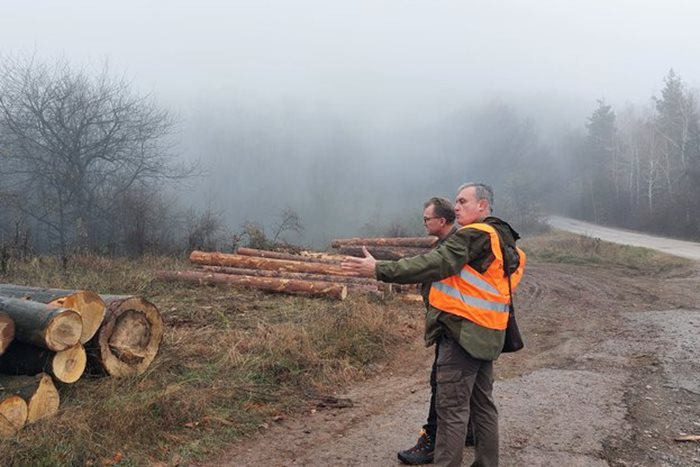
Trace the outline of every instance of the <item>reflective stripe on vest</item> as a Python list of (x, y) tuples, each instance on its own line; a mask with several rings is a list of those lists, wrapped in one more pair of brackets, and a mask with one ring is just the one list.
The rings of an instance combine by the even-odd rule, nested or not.
[[(442, 311), (463, 317), (481, 326), (491, 329), (504, 330), (507, 326), (510, 298), (508, 279), (504, 274), (503, 256), (497, 232), (492, 226), (483, 223), (469, 224), (462, 228), (471, 228), (485, 232), (490, 236), (491, 251), (495, 259), (484, 272), (480, 273), (470, 266), (466, 264), (458, 275), (454, 275), (432, 284), (429, 297), (430, 305)], [(525, 260), (524, 252), (517, 247), (520, 258), (520, 263), (517, 270), (511, 277), (513, 290), (521, 278)]]

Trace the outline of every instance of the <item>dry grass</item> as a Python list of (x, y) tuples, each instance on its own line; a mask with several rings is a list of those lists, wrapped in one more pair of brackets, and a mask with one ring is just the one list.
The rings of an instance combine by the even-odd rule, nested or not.
[(159, 355), (143, 376), (123, 379), (82, 379), (73, 385), (60, 387), (62, 402), (58, 416), (25, 428), (17, 436), (0, 441), (3, 466), (50, 465), (146, 465), (159, 462), (187, 464), (212, 454), (237, 438), (254, 432), (275, 416), (297, 412), (340, 387), (369, 376), (405, 343), (405, 335), (415, 335), (421, 317), (420, 304), (386, 304), (379, 306), (363, 297), (352, 297), (343, 302), (272, 295), (251, 291), (153, 282), (151, 270), (186, 267), (185, 263), (163, 258), (148, 258), (136, 261), (83, 257), (73, 259), (67, 272), (61, 272), (55, 260), (44, 258), (12, 264), (8, 275), (0, 276), (0, 281), (46, 287), (90, 289), (105, 293), (142, 295), (155, 303), (163, 314), (167, 329)]

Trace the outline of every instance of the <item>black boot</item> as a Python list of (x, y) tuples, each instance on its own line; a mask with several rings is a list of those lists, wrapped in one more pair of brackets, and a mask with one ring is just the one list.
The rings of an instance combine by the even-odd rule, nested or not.
[(399, 451), (397, 455), (399, 460), (404, 464), (413, 465), (428, 464), (433, 463), (434, 458), (435, 438), (430, 436), (423, 430), (415, 446), (407, 450)]

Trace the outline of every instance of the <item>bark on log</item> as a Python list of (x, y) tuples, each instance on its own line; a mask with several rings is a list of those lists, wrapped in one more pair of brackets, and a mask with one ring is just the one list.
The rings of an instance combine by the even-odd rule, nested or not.
[(217, 273), (237, 275), (246, 275), (260, 277), (267, 277), (304, 280), (313, 281), (330, 282), (351, 285), (365, 285), (374, 286), (375, 289), (390, 292), (392, 291), (392, 284), (386, 283), (369, 278), (361, 277), (352, 277), (302, 273), (294, 272), (266, 270), (236, 268), (221, 266), (200, 266), (202, 271)]
[(308, 263), (296, 261), (273, 259), (220, 253), (216, 252), (211, 253), (194, 250), (190, 256), (190, 261), (197, 264), (217, 266), (225, 266), (252, 269), (260, 269), (282, 271), (333, 275), (351, 277), (358, 277), (355, 273), (344, 270), (338, 265), (334, 264)]
[(236, 275), (204, 272), (198, 271), (160, 271), (155, 274), (158, 279), (166, 281), (180, 281), (199, 284), (221, 284), (255, 288), (272, 292), (328, 297), (344, 301), (347, 295), (347, 285), (329, 282), (311, 281), (266, 277), (259, 277), (243, 275)]
[(342, 239), (333, 239), (330, 245), (334, 248), (339, 248), (345, 246), (381, 246), (404, 247), (427, 248), (431, 248), (437, 240), (437, 237), (433, 236), (426, 236), (424, 237), (389, 237), (383, 238), (379, 237), (375, 238), (360, 238), (358, 237)]
[(160, 312), (154, 304), (143, 298), (134, 296), (102, 295), (101, 297), (107, 304), (105, 320), (95, 336), (86, 345), (88, 361), (88, 372), (97, 375), (109, 375), (115, 377), (137, 376), (144, 373), (157, 355), (163, 337), (164, 325)]
[[(402, 258), (414, 256), (426, 253), (431, 250), (427, 248), (399, 247), (369, 246), (367, 248), (370, 254), (377, 259), (382, 260), (397, 260)], [(338, 249), (340, 254), (351, 256), (362, 257), (364, 256), (362, 246), (343, 246)]]
[(9, 284), (0, 284), (0, 296), (5, 296), (13, 298), (24, 299), (74, 310), (81, 316), (83, 327), (79, 342), (84, 344), (92, 338), (101, 324), (105, 314), (106, 306), (103, 300), (94, 292), (83, 290), (73, 290), (42, 288)]
[(17, 395), (8, 394), (6, 395), (0, 395), (0, 437), (10, 437), (19, 431), (26, 423), (28, 410), (26, 401)]
[(82, 345), (78, 343), (72, 347), (56, 352), (32, 345), (19, 342), (13, 342), (2, 357), (0, 357), (0, 372), (5, 374), (30, 376), (45, 372), (51, 375), (58, 381), (69, 384), (78, 380), (84, 372), (86, 367), (86, 353)]
[(15, 340), (32, 344), (52, 350), (59, 351), (74, 346), (79, 342), (82, 331), (82, 321), (79, 314), (73, 310), (40, 303), (32, 301), (5, 297), (0, 297), (0, 311), (4, 312), (11, 317), (15, 324)]
[(265, 258), (286, 260), (312, 263), (333, 264), (339, 264), (343, 258), (331, 259), (321, 257), (298, 255), (286, 253), (271, 251), (249, 248), (240, 247), (236, 249), (236, 254), (244, 256), (260, 257)]
[(51, 376), (45, 373), (40, 373), (34, 376), (10, 376), (4, 375), (0, 376), (0, 392), (17, 395), (23, 398), (27, 404), (28, 412), (26, 422), (32, 423), (40, 419), (49, 417), (55, 415), (59, 409), (60, 397), (51, 377)]
[(15, 333), (14, 321), (8, 315), (4, 313), (0, 313), (0, 355), (2, 355), (13, 340)]

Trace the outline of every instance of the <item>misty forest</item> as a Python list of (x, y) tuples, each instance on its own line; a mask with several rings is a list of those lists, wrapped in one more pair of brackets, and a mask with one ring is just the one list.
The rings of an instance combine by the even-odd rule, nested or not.
[(506, 98), (492, 96), (477, 104), (455, 102), (454, 109), (417, 118), (378, 123), (313, 103), (289, 102), (278, 105), (207, 105), (184, 115), (142, 92), (117, 69), (77, 67), (66, 61), (3, 56), (0, 63), (0, 254), (4, 266), (8, 258), (47, 254), (59, 256), (66, 262), (72, 254), (87, 252), (108, 255), (181, 254), (196, 248), (227, 250), (244, 245), (267, 247), (287, 243), (324, 249), (333, 236), (422, 235), (422, 202), (435, 194), (453, 198), (457, 187), (468, 180), (489, 183), (496, 189), (495, 212), (526, 234), (542, 228), (547, 214), (556, 213), (607, 225), (631, 228), (681, 238), (700, 240), (700, 128), (697, 95), (675, 70), (659, 70), (659, 93), (616, 109), (603, 98), (588, 104), (589, 116), (571, 127), (545, 125), (535, 119), (537, 102), (529, 109), (511, 105)]

